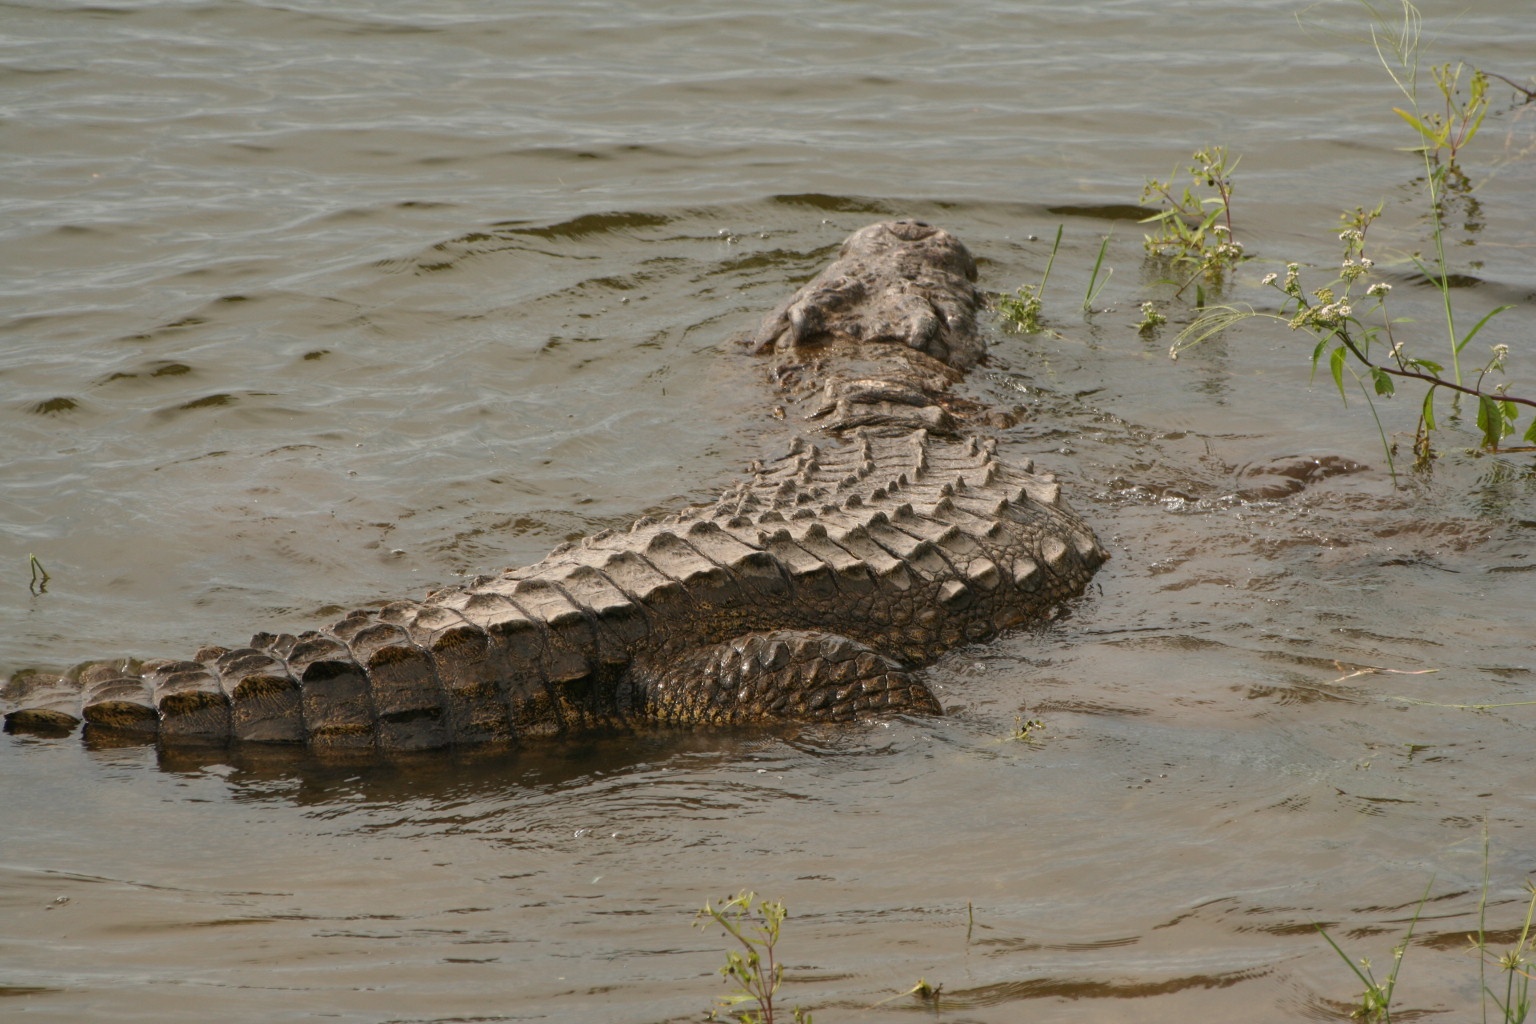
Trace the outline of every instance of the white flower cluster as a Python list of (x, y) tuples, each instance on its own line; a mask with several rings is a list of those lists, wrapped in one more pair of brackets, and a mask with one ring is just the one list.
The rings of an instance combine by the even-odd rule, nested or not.
[(1347, 299), (1336, 299), (1331, 288), (1322, 288), (1313, 293), (1319, 301), (1318, 305), (1309, 306), (1302, 301), (1302, 306), (1288, 324), (1292, 329), (1341, 329), (1352, 314), (1352, 307), (1347, 303)]
[(1340, 325), (1352, 315), (1352, 309), (1348, 304), (1342, 301), (1335, 301), (1314, 308), (1309, 311), (1311, 320), (1318, 325), (1332, 327)]
[(1358, 260), (1351, 258), (1346, 258), (1341, 265), (1340, 276), (1347, 281), (1352, 282), (1368, 273), (1374, 266), (1374, 261), (1362, 255)]

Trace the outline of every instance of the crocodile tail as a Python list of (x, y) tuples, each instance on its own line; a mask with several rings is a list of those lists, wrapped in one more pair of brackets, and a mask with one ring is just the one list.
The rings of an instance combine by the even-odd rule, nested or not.
[(7, 731), (64, 735), (83, 725), (89, 735), (172, 745), (221, 744), (233, 741), (305, 745), (316, 750), (426, 750), (458, 744), (512, 744), (525, 735), (563, 731), (570, 713), (568, 696), (545, 682), (545, 627), (516, 610), (474, 621), (444, 605), (401, 601), (377, 609), (354, 611), (328, 629), (292, 634), (258, 634), (242, 648), (204, 647), (187, 661), (109, 661), (88, 663), (61, 675), (24, 669), (0, 688)]

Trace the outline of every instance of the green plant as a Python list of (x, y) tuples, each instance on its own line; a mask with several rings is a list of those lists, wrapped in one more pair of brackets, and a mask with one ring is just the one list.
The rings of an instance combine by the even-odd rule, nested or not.
[(1506, 974), (1503, 998), (1485, 983), (1483, 988), (1484, 998), (1491, 1000), (1500, 1012), (1505, 1024), (1522, 1024), (1529, 1019), (1532, 1010), (1531, 983), (1536, 976), (1530, 972), (1536, 950), (1530, 935), (1532, 912), (1536, 910), (1536, 888), (1532, 888), (1533, 895), (1519, 941), (1515, 946), (1496, 956), (1484, 945), (1474, 941), (1474, 947), (1480, 954), (1484, 965), (1493, 964)]
[(1039, 318), (1042, 310), (1042, 301), (1035, 286), (1025, 284), (1021, 286), (1013, 296), (1004, 295), (998, 299), (998, 309), (1002, 316), (1017, 329), (1026, 333), (1038, 333), (1044, 329)]
[[(1531, 897), (1520, 933), (1514, 945), (1496, 956), (1488, 947), (1486, 924), (1487, 897), (1489, 889), (1489, 851), (1486, 824), (1484, 834), (1484, 864), (1477, 933), (1469, 938), (1472, 951), (1478, 955), (1484, 1016), (1487, 1020), (1487, 1004), (1490, 999), (1498, 1008), (1505, 1024), (1523, 1024), (1531, 1014), (1532, 1004), (1530, 989), (1533, 978), (1532, 966), (1536, 953), (1536, 938), (1532, 934), (1533, 917), (1536, 913), (1536, 884), (1527, 879), (1526, 888)], [(1504, 973), (1503, 998), (1488, 985), (1487, 970), (1491, 964)]]
[[(1442, 361), (1419, 355), (1396, 327), (1409, 321), (1389, 317), (1386, 304), (1392, 285), (1379, 276), (1365, 246), (1370, 225), (1382, 214), (1382, 205), (1345, 214), (1339, 239), (1345, 246), (1337, 274), (1330, 283), (1308, 291), (1301, 283), (1301, 264), (1287, 263), (1285, 274), (1269, 273), (1260, 283), (1276, 287), (1284, 295), (1279, 316), (1226, 305), (1208, 310), (1180, 333), (1169, 350), (1173, 356), (1251, 317), (1268, 317), (1315, 336), (1313, 371), (1325, 361), (1341, 396), (1347, 400), (1346, 372), (1367, 401), (1395, 477), (1393, 450), (1376, 411), (1375, 398), (1392, 398), (1401, 379), (1425, 385), (1414, 443), (1417, 464), (1427, 468), (1434, 455), (1430, 436), (1437, 427), (1435, 397), (1442, 391), (1475, 399), (1482, 448), (1499, 452), (1503, 441), (1516, 431), (1522, 405), (1536, 410), (1536, 401), (1510, 393), (1507, 383), (1494, 384), (1490, 377), (1503, 374), (1510, 347), (1495, 343), (1483, 360), (1463, 367), (1468, 345), (1507, 305), (1488, 310), (1468, 331), (1458, 331), (1452, 299), (1452, 276), (1445, 250), (1443, 198), (1447, 191), (1465, 191), (1469, 185), (1456, 160), (1476, 134), (1487, 111), (1487, 77), (1474, 72), (1466, 97), (1461, 94), (1462, 66), (1441, 65), (1433, 70), (1445, 111), (1426, 113), (1418, 103), (1421, 16), (1410, 0), (1401, 0), (1403, 19), (1396, 27), (1365, 0), (1361, 1), (1373, 18), (1372, 37), (1380, 62), (1410, 102), (1411, 110), (1395, 109), (1419, 134), (1434, 254), (1431, 262), (1412, 256), (1413, 265), (1439, 292), (1448, 340), (1447, 357)], [(1523, 439), (1536, 445), (1536, 420), (1534, 416)]]
[[(1525, 1024), (1532, 1014), (1531, 982), (1536, 979), (1532, 966), (1536, 961), (1536, 934), (1531, 930), (1536, 919), (1536, 882), (1527, 880), (1525, 887), (1530, 896), (1522, 925), (1512, 946), (1499, 953), (1490, 949), (1487, 925), (1487, 907), (1490, 888), (1489, 869), (1489, 842), (1485, 825), (1483, 836), (1483, 871), (1476, 933), (1468, 936), (1470, 951), (1478, 958), (1483, 1021), (1489, 1020), (1488, 1005), (1496, 1007), (1502, 1024)], [(1364, 986), (1359, 1007), (1350, 1015), (1372, 1024), (1391, 1024), (1392, 1003), (1405, 953), (1433, 885), (1432, 878), (1418, 902), (1403, 940), (1393, 948), (1393, 965), (1385, 979), (1377, 981), (1369, 959), (1352, 960), (1320, 925), (1314, 925)], [(1488, 972), (1490, 966), (1503, 974), (1502, 983), (1490, 983)]]
[[(1461, 67), (1450, 77), (1447, 64), (1436, 70), (1435, 78), (1445, 103), (1445, 115), (1424, 113), (1419, 102), (1422, 15), (1410, 0), (1400, 0), (1402, 20), (1396, 30), (1368, 0), (1360, 0), (1375, 22), (1371, 34), (1379, 62), (1410, 103), (1411, 112), (1393, 108), (1423, 135), (1427, 143), (1419, 148), (1425, 167), (1425, 180), (1435, 252), (1433, 268), (1415, 258), (1420, 270), (1438, 285), (1451, 346), (1450, 361), (1454, 384), (1462, 384), (1459, 354), (1467, 339), (1458, 342), (1450, 291), (1449, 266), (1445, 253), (1441, 194), (1453, 169), (1463, 188), (1467, 182), (1456, 161), (1460, 149), (1470, 142), (1487, 111), (1486, 76), (1474, 73), (1472, 96), (1464, 103), (1457, 98)], [(1449, 148), (1450, 158), (1443, 164), (1438, 160), (1440, 148)]]
[(1433, 884), (1432, 878), (1412, 915), (1408, 930), (1401, 942), (1393, 948), (1392, 967), (1383, 981), (1376, 981), (1369, 958), (1362, 958), (1357, 962), (1349, 957), (1321, 925), (1313, 925), (1364, 986), (1360, 1007), (1350, 1015), (1371, 1024), (1391, 1024), (1391, 1002), (1406, 951), (1423, 908), (1428, 899), (1430, 888)]
[(920, 977), (911, 988), (881, 1000), (865, 1008), (867, 1010), (874, 1009), (906, 996), (911, 996), (923, 1003), (928, 1005), (937, 1013), (943, 986), (942, 983), (936, 986), (927, 982), (925, 978)]
[[(1339, 236), (1345, 247), (1337, 276), (1330, 283), (1309, 292), (1302, 284), (1300, 264), (1287, 264), (1285, 274), (1267, 273), (1260, 284), (1274, 287), (1284, 295), (1279, 315), (1221, 306), (1199, 318), (1176, 337), (1170, 352), (1175, 355), (1236, 323), (1254, 317), (1271, 318), (1317, 338), (1311, 357), (1314, 373), (1324, 361), (1342, 399), (1348, 400), (1345, 377), (1348, 372), (1376, 417), (1374, 397), (1391, 398), (1396, 392), (1395, 379), (1413, 380), (1426, 385), (1414, 447), (1420, 463), (1425, 465), (1433, 454), (1428, 433), (1437, 427), (1434, 399), (1439, 389), (1476, 398), (1483, 446), (1490, 451), (1499, 451), (1501, 441), (1515, 430), (1520, 405), (1536, 408), (1536, 401), (1507, 393), (1504, 385), (1486, 387), (1488, 376), (1502, 372), (1510, 350), (1507, 345), (1495, 344), (1469, 384), (1444, 378), (1442, 364), (1413, 354), (1394, 329), (1405, 321), (1393, 319), (1386, 310), (1392, 284), (1372, 277), (1375, 262), (1365, 254), (1365, 229), (1348, 226)], [(1458, 356), (1492, 318), (1512, 307), (1504, 305), (1490, 311), (1460, 339), (1455, 350)], [(1390, 464), (1394, 464), (1392, 448), (1377, 417), (1376, 424)], [(1536, 442), (1535, 417), (1524, 439)]]
[[(1380, 34), (1372, 30), (1378, 56), (1398, 87), (1408, 96), (1413, 109), (1393, 108), (1423, 139), (1422, 151), (1427, 160), (1438, 164), (1442, 149), (1447, 153), (1443, 175), (1447, 181), (1458, 181), (1464, 187), (1470, 184), (1456, 162), (1460, 150), (1472, 141), (1489, 109), (1487, 95), (1488, 77), (1482, 70), (1474, 70), (1469, 80), (1467, 98), (1461, 97), (1461, 77), (1467, 68), (1462, 63), (1431, 66), (1431, 72), (1443, 102), (1443, 111), (1422, 111), (1417, 102), (1418, 57), (1422, 20), (1416, 8), (1405, 2), (1403, 27), (1395, 33), (1387, 28), (1384, 18), (1368, 2), (1364, 4), (1382, 28)], [(1382, 36), (1397, 65), (1396, 70), (1383, 52)]]
[[(718, 1000), (718, 1005), (742, 1024), (775, 1024), (774, 1000), (783, 979), (783, 965), (776, 960), (776, 948), (787, 912), (782, 900), (758, 900), (756, 893), (744, 890), (715, 907), (708, 900), (696, 916), (695, 927), (707, 928), (712, 924), (719, 926), (742, 948), (727, 950), (725, 965), (718, 970), (734, 990)], [(797, 1007), (791, 1012), (794, 1024), (812, 1024), (811, 1014)], [(756, 1010), (743, 1008), (743, 1004), (756, 1004)], [(720, 1019), (713, 1009), (709, 1019)]]
[(1225, 272), (1244, 260), (1243, 245), (1233, 235), (1232, 211), (1233, 177), (1240, 158), (1229, 161), (1225, 147), (1212, 147), (1194, 152), (1187, 172), (1191, 181), (1175, 194), (1176, 171), (1165, 181), (1149, 179), (1140, 199), (1144, 206), (1156, 197), (1163, 209), (1141, 221), (1158, 225), (1158, 233), (1146, 236), (1143, 244), (1148, 256), (1178, 266), (1193, 267), (1193, 274), (1178, 287), (1177, 296), (1198, 278), (1219, 286), (1224, 280)]
[(1158, 327), (1167, 323), (1167, 316), (1158, 311), (1154, 302), (1148, 300), (1141, 304), (1142, 319), (1138, 324), (1138, 331), (1142, 334), (1149, 334)]
[(1011, 741), (1015, 742), (1038, 743), (1035, 734), (1047, 728), (1044, 720), (1037, 717), (1026, 719), (1023, 714), (1015, 715), (1014, 728), (1007, 738)]
[[(1087, 288), (1082, 306), (1084, 314), (1093, 313), (1092, 304), (1107, 284), (1113, 273), (1113, 268), (1103, 268), (1103, 262), (1111, 236), (1106, 235), (1102, 240)], [(1100, 277), (1101, 269), (1103, 273), (1102, 281)]]
[(1063, 227), (1059, 225), (1053, 246), (1040, 282), (1038, 286), (1022, 285), (1013, 297), (1005, 295), (999, 298), (997, 305), (1000, 314), (1017, 329), (1027, 333), (1038, 333), (1045, 329), (1040, 319), (1042, 308), (1042, 295), (1061, 243)]
[(31, 571), (31, 579), (29, 588), (33, 594), (40, 594), (46, 592), (48, 582), (52, 579), (38, 558), (34, 555), (29, 555), (29, 563)]

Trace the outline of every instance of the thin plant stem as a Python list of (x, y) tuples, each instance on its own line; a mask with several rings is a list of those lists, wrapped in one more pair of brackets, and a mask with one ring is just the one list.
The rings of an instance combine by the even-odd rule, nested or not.
[(1099, 276), (1111, 235), (1106, 235), (1102, 240), (1090, 279), (1083, 303), (1083, 309), (1085, 313), (1092, 313), (1092, 302), (1107, 284), (1113, 269), (1106, 273), (1103, 282), (1099, 282)]
[(1391, 1023), (1391, 1002), (1405, 955), (1435, 880), (1432, 876), (1417, 905), (1404, 938), (1393, 950), (1393, 964), (1384, 981), (1376, 982), (1368, 960), (1363, 960), (1358, 964), (1349, 957), (1321, 925), (1313, 925), (1364, 986), (1360, 1009), (1355, 1015), (1368, 1022)]
[(1488, 1000), (1489, 992), (1486, 973), (1487, 959), (1484, 953), (1486, 946), (1486, 915), (1489, 886), (1489, 841), (1486, 817), (1482, 827), (1483, 851), (1483, 861), (1482, 884), (1478, 907), (1478, 927), (1476, 939), (1476, 945), (1478, 953), (1482, 1018), (1485, 1024), (1488, 1019)]
[(1384, 454), (1388, 464), (1389, 474), (1395, 487), (1397, 483), (1397, 477), (1393, 448), (1388, 438), (1373, 400), (1370, 390), (1366, 387), (1364, 379), (1352, 372), (1365, 400), (1378, 432)]
[[(1402, 0), (1403, 22), (1400, 30), (1395, 36), (1386, 27), (1385, 18), (1366, 0), (1361, 2), (1381, 24), (1381, 31), (1387, 35), (1391, 52), (1404, 74), (1400, 76), (1385, 53), (1376, 25), (1371, 28), (1372, 40), (1379, 60), (1412, 107), (1414, 116), (1421, 120), (1417, 84), (1419, 76), (1420, 41), (1422, 32), (1422, 15), (1409, 0)], [(1441, 296), (1451, 352), (1452, 381), (1459, 386), (1462, 382), (1459, 355), (1464, 343), (1458, 344), (1444, 245), (1443, 219), (1441, 213), (1439, 184), (1444, 170), (1436, 166), (1435, 150), (1427, 145), (1421, 148), (1429, 201), (1436, 265), (1433, 275), (1425, 267), (1426, 275), (1432, 277)]]
[(1060, 246), (1063, 235), (1064, 225), (1058, 225), (1055, 238), (1039, 287), (1038, 295), (1043, 292)]
[(51, 577), (39, 559), (34, 555), (29, 555), (29, 564), (31, 572), (31, 580), (29, 586), (30, 591), (35, 595), (46, 592), (48, 583)]

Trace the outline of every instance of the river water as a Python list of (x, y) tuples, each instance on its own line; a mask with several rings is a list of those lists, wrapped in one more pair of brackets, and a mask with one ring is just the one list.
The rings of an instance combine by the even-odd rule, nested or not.
[[(1027, 414), (1001, 441), (1059, 474), (1114, 556), (1065, 620), (950, 656), (932, 670), (947, 718), (743, 734), (653, 734), (537, 748), (497, 761), (458, 756), (346, 769), (250, 750), (192, 756), (0, 736), (0, 1012), (19, 1019), (657, 1022), (697, 1019), (720, 993), (724, 938), (689, 926), (702, 903), (747, 887), (786, 900), (784, 999), (825, 1021), (1344, 1020), (1360, 986), (1312, 926), (1383, 968), (1427, 889), (1397, 1005), (1456, 1021), (1477, 1007), (1477, 963), (1464, 949), (1487, 878), (1488, 924), (1509, 939), (1536, 863), (1536, 493), (1529, 454), (1472, 457), (1476, 429), (1442, 403), (1442, 458), (1431, 476), (1402, 472), (1420, 399), (1409, 392), (1379, 408), (1401, 456), (1395, 483), (1367, 410), (1310, 378), (1306, 338), (1256, 323), (1171, 362), (1166, 347), (1193, 311), (1144, 259), (1134, 209), (1143, 185), (1209, 144), (1240, 154), (1234, 227), (1254, 259), (1216, 297), (1274, 308), (1261, 273), (1338, 261), (1338, 211), (1385, 200), (1372, 249), (1431, 359), (1439, 308), (1407, 257), (1429, 246), (1418, 161), (1360, 5), (1270, 0), (666, 3), (578, 0), (35, 2), (0, 4), (0, 437), (0, 672), (114, 655), (176, 656), (542, 556), (555, 542), (716, 495), (746, 462), (779, 449), (760, 366), (731, 343), (867, 221), (924, 216), (964, 238), (996, 293), (1041, 279), (1058, 225), (1064, 234), (1045, 294), (1048, 334), (993, 333), (973, 394)], [(1467, 351), (1508, 343), (1514, 380), (1530, 383), (1536, 287), (1536, 109), (1496, 84), (1492, 111), (1464, 161), (1478, 189), (1446, 205), (1460, 325), (1512, 302)], [(1521, 81), (1535, 73), (1536, 27), (1524, 0), (1425, 2), (1427, 60), (1465, 60)], [(1298, 459), (1349, 470), (1282, 494)], [(1108, 283), (1085, 314), (1082, 301), (1104, 237)], [(1139, 303), (1151, 298), (1174, 322), (1141, 335)], [(921, 978), (942, 987), (937, 1006), (903, 994)], [(44, 593), (28, 592), (29, 554), (51, 574)]]

